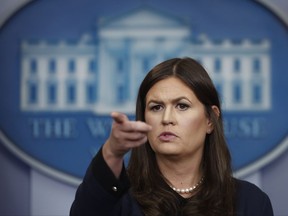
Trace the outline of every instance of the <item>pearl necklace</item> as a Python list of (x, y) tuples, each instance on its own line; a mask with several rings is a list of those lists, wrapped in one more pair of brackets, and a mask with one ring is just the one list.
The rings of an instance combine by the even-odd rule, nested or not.
[(191, 193), (197, 188), (201, 185), (204, 179), (204, 177), (202, 177), (199, 182), (195, 185), (189, 188), (182, 188), (184, 189), (175, 188), (174, 186), (170, 186), (174, 191), (180, 194)]

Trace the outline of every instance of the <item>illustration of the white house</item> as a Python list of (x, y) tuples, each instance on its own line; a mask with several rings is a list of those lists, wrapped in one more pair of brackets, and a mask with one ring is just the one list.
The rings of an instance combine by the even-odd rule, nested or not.
[(270, 60), (270, 41), (262, 37), (257, 41), (246, 38), (237, 41), (227, 38), (215, 40), (204, 34), (195, 35), (188, 25), (175, 18), (147, 8), (142, 8), (112, 19), (102, 21), (98, 27), (98, 31), (94, 34), (83, 33), (82, 37), (72, 42), (67, 39), (60, 39), (55, 43), (45, 39), (37, 41), (23, 40), (21, 46), (21, 77), (20, 81), (21, 101), (21, 111), (93, 111), (100, 114), (109, 113), (112, 109), (129, 113), (134, 113), (136, 95), (140, 82), (151, 68), (158, 63), (169, 58), (190, 56), (202, 63), (209, 73), (222, 98), (223, 108), (227, 111), (246, 111), (250, 110), (261, 111), (269, 110), (271, 105)]

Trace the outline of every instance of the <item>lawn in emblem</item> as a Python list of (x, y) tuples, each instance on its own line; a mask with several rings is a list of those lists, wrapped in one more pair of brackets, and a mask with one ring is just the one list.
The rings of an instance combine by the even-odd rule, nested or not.
[(287, 135), (288, 129), (285, 109), (288, 105), (287, 93), (288, 89), (286, 81), (288, 76), (284, 69), (288, 67), (288, 63), (283, 56), (288, 56), (288, 30), (282, 21), (267, 8), (260, 4), (252, 1), (235, 1), (207, 2), (202, 0), (190, 2), (164, 1), (125, 1), (116, 8), (111, 0), (101, 2), (89, 0), (85, 1), (31, 1), (14, 14), (0, 28), (0, 96), (1, 100), (0, 113), (0, 142), (31, 166), (69, 183), (79, 183), (91, 159), (108, 137), (111, 125), (110, 112), (114, 110), (124, 112), (134, 119), (135, 100), (139, 84), (149, 70), (158, 63), (169, 58), (190, 56), (202, 63), (209, 73), (221, 97), (223, 109), (225, 132), (232, 154), (234, 171), (240, 175), (244, 175), (264, 165), (280, 154), (288, 146)]

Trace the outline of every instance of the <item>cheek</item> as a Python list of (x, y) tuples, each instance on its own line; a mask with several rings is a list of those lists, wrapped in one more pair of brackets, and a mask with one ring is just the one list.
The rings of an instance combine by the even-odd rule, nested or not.
[(202, 133), (200, 132), (204, 131), (202, 132), (206, 134), (206, 133), (208, 122), (207, 118), (200, 114), (196, 116), (194, 117), (196, 118), (186, 118), (182, 120), (182, 127), (185, 128), (189, 128), (189, 132), (187, 129), (187, 133), (191, 135), (192, 135), (191, 132), (193, 133), (197, 132)]
[(149, 141), (149, 142), (153, 142), (153, 139), (154, 141), (156, 137), (159, 130), (158, 131), (159, 127), (156, 123), (150, 121), (149, 124), (147, 121), (146, 123), (150, 125), (151, 127), (152, 125), (152, 130), (147, 133), (147, 137)]
[(151, 126), (152, 126), (152, 130), (148, 132), (147, 136), (150, 143), (152, 142), (153, 136), (156, 136), (154, 135), (155, 133), (155, 128), (157, 128), (156, 126), (155, 119), (156, 118), (154, 118), (150, 115), (145, 113), (145, 122)]
[(152, 114), (146, 113), (145, 114), (145, 122), (153, 127), (154, 124), (156, 127), (157, 122), (157, 118), (156, 117), (151, 115)]
[(150, 145), (153, 151), (155, 151), (155, 146), (157, 142), (157, 135), (156, 130), (153, 130), (153, 129), (147, 133), (147, 138)]

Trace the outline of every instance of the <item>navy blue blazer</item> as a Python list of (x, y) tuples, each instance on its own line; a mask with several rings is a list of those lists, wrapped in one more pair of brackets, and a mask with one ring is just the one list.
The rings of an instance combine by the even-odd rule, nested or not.
[[(70, 216), (86, 216), (90, 215), (99, 216), (143, 216), (141, 208), (133, 197), (129, 194), (129, 180), (126, 174), (125, 168), (123, 168), (119, 179), (116, 179), (109, 167), (105, 162), (103, 158), (101, 149), (95, 157), (87, 170), (86, 174), (76, 193), (75, 198), (70, 210)], [(256, 186), (246, 181), (236, 179), (237, 187), (236, 191), (237, 195), (237, 207), (236, 205), (237, 216), (273, 216), (272, 206), (269, 198), (265, 193)]]

